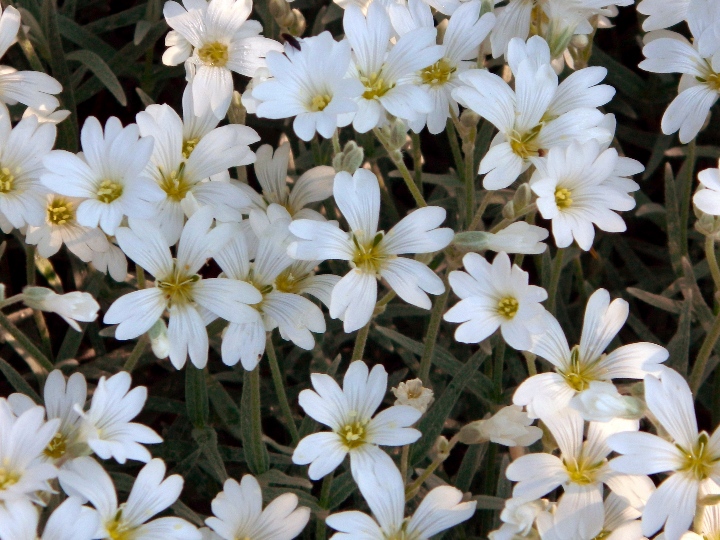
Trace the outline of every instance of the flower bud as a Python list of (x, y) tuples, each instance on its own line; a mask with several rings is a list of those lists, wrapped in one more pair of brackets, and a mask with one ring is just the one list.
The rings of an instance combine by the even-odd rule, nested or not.
[(522, 183), (517, 189), (513, 197), (513, 208), (515, 212), (519, 212), (525, 209), (529, 205), (532, 198), (532, 192), (530, 187), (528, 183)]
[(433, 446), (429, 452), (429, 457), (434, 461), (442, 461), (446, 460), (449, 455), (451, 450), (448, 439), (443, 436), (439, 436), (436, 440)]
[(486, 249), (499, 252), (526, 254), (539, 254), (544, 252), (547, 246), (542, 241), (548, 237), (548, 231), (544, 228), (529, 224), (523, 221), (514, 223), (494, 234), (490, 234), (486, 241)]
[(170, 345), (167, 333), (167, 328), (164, 321), (162, 319), (158, 319), (148, 332), (149, 337), (153, 354), (159, 359), (163, 359), (169, 357)]
[(532, 421), (521, 407), (514, 405), (504, 407), (489, 419), (472, 422), (463, 427), (459, 434), (459, 441), (465, 444), (476, 444), (489, 441), (511, 447), (518, 446), (529, 446), (541, 438), (543, 431), (539, 428), (531, 425)]
[(526, 536), (530, 533), (535, 521), (540, 514), (547, 511), (549, 504), (546, 499), (542, 499), (530, 501), (517, 497), (506, 500), (505, 507), (501, 513), (501, 520), (505, 523), (515, 528), (515, 534), (522, 536)]
[(230, 123), (235, 124), (245, 124), (247, 111), (242, 102), (242, 95), (236, 89), (233, 93), (230, 106), (227, 113)]
[(468, 129), (475, 129), (477, 126), (481, 117), (475, 112), (470, 108), (464, 110), (461, 114), (459, 119), (462, 126)]
[(599, 422), (609, 422), (615, 418), (632, 419), (640, 419), (644, 413), (644, 408), (641, 401), (633, 397), (621, 395), (613, 383), (598, 381), (592, 381), (587, 389), (573, 397), (571, 401), (571, 406), (580, 412), (585, 420)]
[(399, 151), (405, 144), (407, 140), (407, 133), (408, 129), (404, 122), (400, 119), (396, 119), (392, 125), (389, 135), (389, 139), (390, 147), (395, 150)]
[(578, 49), (583, 49), (588, 46), (589, 42), (588, 36), (584, 34), (577, 34), (572, 37), (570, 41), (570, 45)]
[(90, 322), (95, 320), (100, 306), (90, 293), (76, 291), (60, 295), (47, 288), (30, 286), (23, 289), (23, 300), (28, 307), (44, 311), (57, 313), (74, 329), (79, 332), (80, 328), (76, 321)]
[(422, 381), (418, 378), (399, 383), (397, 388), (391, 389), (396, 398), (395, 405), (405, 405), (413, 407), (422, 413), (425, 413), (434, 400), (433, 391), (427, 388), (423, 387)]
[(364, 151), (362, 147), (357, 145), (356, 141), (348, 141), (342, 151), (336, 154), (333, 158), (332, 165), (336, 172), (344, 171), (353, 174), (357, 169), (361, 167), (364, 160)]

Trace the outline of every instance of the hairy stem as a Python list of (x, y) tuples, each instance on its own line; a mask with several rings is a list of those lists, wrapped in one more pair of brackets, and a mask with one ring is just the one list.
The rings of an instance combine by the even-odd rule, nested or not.
[(286, 391), (282, 373), (280, 369), (276, 353), (272, 339), (272, 333), (267, 334), (266, 353), (268, 358), (276, 394), (280, 408), (285, 418), (288, 429), (295, 444), (299, 441), (299, 433), (293, 417)]
[(720, 314), (718, 314), (712, 326), (708, 332), (702, 344), (697, 356), (691, 373), (689, 379), (689, 385), (692, 392), (696, 394), (704, 380), (704, 376), (708, 361), (715, 345), (720, 336)]

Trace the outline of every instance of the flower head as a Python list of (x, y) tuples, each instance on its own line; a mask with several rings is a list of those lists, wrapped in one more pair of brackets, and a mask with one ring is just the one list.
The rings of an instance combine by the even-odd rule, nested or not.
[(24, 303), (30, 307), (44, 311), (57, 313), (76, 331), (81, 331), (77, 321), (86, 322), (91, 322), (95, 320), (100, 306), (90, 293), (77, 291), (60, 295), (45, 287), (26, 287), (23, 291)]
[(425, 413), (434, 400), (433, 392), (430, 388), (425, 388), (421, 380), (417, 378), (399, 383), (398, 387), (391, 389), (396, 398), (395, 405), (407, 405), (415, 408), (422, 413)]
[(42, 532), (38, 531), (40, 516), (37, 508), (29, 501), (24, 499), (9, 501), (0, 506), (0, 537), (6, 540), (93, 540), (99, 525), (99, 518), (96, 511), (82, 505), (82, 499), (76, 496), (68, 498), (52, 512), (44, 525)]

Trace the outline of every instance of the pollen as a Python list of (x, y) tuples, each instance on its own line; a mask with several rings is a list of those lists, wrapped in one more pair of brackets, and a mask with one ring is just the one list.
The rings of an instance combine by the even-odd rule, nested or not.
[(75, 219), (73, 204), (64, 198), (56, 196), (52, 200), (46, 207), (47, 213), (47, 220), (49, 224), (61, 226)]
[(385, 95), (389, 91), (395, 87), (395, 84), (388, 81), (382, 78), (382, 72), (375, 72), (366, 77), (361, 75), (360, 80), (365, 85), (365, 91), (363, 94), (363, 98), (368, 100), (377, 99)]
[(362, 446), (366, 441), (367, 432), (366, 427), (368, 422), (357, 420), (356, 421), (350, 422), (341, 427), (337, 432), (341, 439), (345, 447), (349, 450)]
[(179, 202), (183, 200), (191, 189), (193, 185), (185, 178), (184, 171), (185, 166), (183, 162), (177, 170), (169, 174), (163, 174), (160, 184), (161, 189), (167, 194), (168, 198), (176, 202)]
[(323, 111), (328, 105), (332, 101), (332, 97), (328, 94), (323, 94), (321, 95), (317, 95), (313, 97), (309, 107), (312, 112), (316, 112)]
[(54, 460), (59, 459), (64, 456), (67, 450), (67, 439), (61, 432), (57, 432), (51, 440), (48, 445), (43, 452), (44, 455)]
[(515, 130), (509, 135), (509, 143), (514, 153), (523, 159), (526, 159), (533, 156), (538, 156), (541, 150), (537, 140), (539, 134), (544, 124), (541, 123), (526, 132), (522, 133)]
[(500, 315), (509, 320), (514, 318), (518, 311), (519, 307), (519, 303), (516, 298), (512, 297), (506, 297), (498, 301), (497, 307), (497, 311)]
[(393, 256), (386, 253), (382, 245), (382, 240), (384, 236), (384, 232), (378, 232), (370, 242), (364, 240), (364, 236), (361, 231), (357, 233), (351, 233), (351, 238), (354, 246), (354, 250), (351, 265), (354, 268), (358, 268), (364, 272), (376, 274), (381, 270), (384, 262)]
[(571, 191), (566, 188), (557, 188), (555, 192), (555, 200), (556, 204), (559, 209), (566, 209), (572, 206), (573, 202), (572, 195)]
[(598, 473), (604, 464), (604, 461), (596, 462), (591, 462), (587, 460), (587, 458), (581, 456), (580, 458), (566, 461), (563, 462), (567, 472), (570, 482), (581, 485), (589, 485), (597, 482), (597, 477)]
[(15, 484), (20, 480), (21, 476), (17, 473), (4, 467), (0, 467), (0, 491), (8, 488)]
[(206, 44), (198, 50), (198, 56), (202, 62), (209, 66), (218, 67), (223, 67), (227, 64), (229, 57), (228, 46), (219, 42), (213, 42)]
[(123, 193), (123, 185), (119, 183), (109, 180), (104, 180), (98, 185), (97, 196), (98, 200), (104, 203), (111, 203), (120, 197)]
[(14, 189), (15, 177), (12, 173), (10, 169), (6, 167), (2, 167), (0, 170), (0, 193), (8, 193)]
[(197, 138), (187, 139), (183, 141), (182, 154), (185, 159), (188, 159), (200, 140), (198, 136)]
[(709, 438), (707, 432), (701, 432), (695, 445), (690, 449), (686, 449), (676, 445), (683, 455), (682, 465), (678, 470), (688, 474), (698, 481), (702, 481), (708, 478), (716, 465), (720, 460), (720, 455), (713, 455), (708, 449)]
[(443, 58), (433, 64), (420, 71), (420, 76), (423, 84), (435, 86), (443, 85), (450, 81), (452, 75), (456, 72), (457, 68), (451, 64), (447, 59)]
[(194, 284), (200, 280), (200, 276), (196, 274), (188, 274), (186, 270), (178, 267), (177, 262), (175, 262), (172, 273), (162, 279), (156, 280), (156, 286), (163, 291), (169, 306), (174, 305), (182, 305), (194, 302), (192, 293)]

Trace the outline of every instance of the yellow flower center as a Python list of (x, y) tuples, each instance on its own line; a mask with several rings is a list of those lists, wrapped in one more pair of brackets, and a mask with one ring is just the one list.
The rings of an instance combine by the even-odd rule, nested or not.
[(21, 475), (15, 472), (4, 467), (0, 467), (0, 490), (6, 489), (17, 483), (20, 479)]
[(563, 461), (567, 473), (569, 477), (570, 482), (581, 485), (589, 485), (597, 482), (597, 474), (604, 464), (604, 461), (598, 462), (591, 462), (582, 456), (578, 459), (574, 459), (571, 461)]
[(8, 193), (13, 190), (14, 187), (15, 177), (7, 167), (2, 167), (0, 170), (0, 193)]
[(333, 97), (328, 94), (324, 94), (322, 95), (316, 95), (312, 100), (309, 107), (311, 111), (315, 112), (322, 111), (326, 108), (331, 101)]
[(168, 198), (176, 202), (181, 202), (192, 188), (192, 184), (185, 178), (184, 173), (185, 164), (183, 162), (178, 169), (169, 174), (162, 174), (162, 179), (159, 186), (166, 192)]
[(498, 303), (497, 308), (497, 312), (502, 316), (507, 319), (512, 319), (517, 314), (519, 307), (519, 302), (513, 297), (506, 297), (501, 299)]
[(110, 539), (115, 540), (132, 540), (134, 531), (135, 530), (122, 521), (122, 509), (119, 509), (114, 519), (106, 524), (106, 528)]
[(108, 180), (103, 180), (100, 184), (97, 191), (97, 199), (104, 203), (111, 203), (120, 197), (123, 193), (123, 185), (119, 183)]
[(306, 276), (296, 276), (290, 267), (279, 274), (276, 279), (274, 285), (275, 289), (281, 292), (292, 293), (297, 293), (299, 284)]
[(676, 446), (683, 454), (683, 462), (678, 470), (689, 473), (698, 481), (702, 481), (708, 478), (715, 465), (720, 459), (720, 455), (714, 455), (709, 451), (708, 446), (709, 438), (707, 433), (703, 431), (699, 435), (698, 439), (693, 448), (688, 450), (677, 445)]
[(188, 139), (183, 141), (182, 152), (184, 158), (187, 160), (199, 142), (201, 138), (197, 137), (197, 138)]
[(371, 242), (363, 242), (363, 233), (351, 233), (351, 237), (355, 248), (351, 262), (351, 266), (356, 267), (365, 272), (377, 274), (381, 269), (384, 262), (394, 256), (386, 254), (381, 243), (385, 233), (381, 231), (376, 234)]
[(703, 73), (703, 77), (696, 77), (697, 81), (704, 84), (708, 86), (713, 90), (720, 93), (720, 73), (715, 72), (712, 68), (711, 64), (706, 59), (703, 65), (699, 65), (700, 69)]
[(200, 276), (196, 274), (187, 274), (188, 267), (178, 269), (177, 262), (175, 262), (172, 273), (164, 278), (156, 280), (156, 286), (163, 291), (164, 295), (170, 306), (174, 304), (185, 304), (193, 302), (192, 292), (194, 284), (200, 280)]
[(576, 392), (580, 392), (588, 388), (591, 382), (601, 380), (601, 374), (597, 367), (598, 363), (604, 356), (593, 362), (583, 362), (580, 358), (579, 349), (576, 345), (572, 350), (570, 364), (567, 368), (562, 369), (558, 369), (558, 373), (563, 377), (568, 385), (573, 388)]
[(450, 80), (452, 76), (458, 69), (454, 66), (446, 59), (442, 58), (432, 65), (425, 68), (419, 73), (423, 84), (437, 86), (445, 84)]
[(67, 439), (61, 432), (57, 432), (43, 452), (45, 456), (55, 460), (59, 459), (64, 456), (67, 450)]
[(365, 85), (365, 91), (363, 94), (363, 98), (370, 100), (379, 98), (385, 95), (390, 90), (395, 87), (395, 84), (388, 81), (382, 78), (382, 72), (371, 73), (368, 77), (362, 76), (360, 77), (360, 81)]
[(61, 226), (75, 219), (73, 204), (62, 197), (55, 196), (46, 208), (47, 212), (47, 222), (53, 225)]
[(203, 45), (198, 51), (198, 55), (201, 61), (207, 65), (217, 67), (222, 67), (226, 65), (229, 59), (229, 54), (227, 45), (219, 42), (214, 42)]
[(556, 204), (559, 209), (566, 209), (570, 207), (573, 203), (572, 192), (566, 188), (557, 188), (555, 192), (555, 200)]
[(521, 133), (515, 130), (509, 135), (509, 143), (514, 153), (523, 159), (526, 159), (532, 156), (536, 156), (540, 155), (541, 150), (537, 142), (537, 138), (543, 126), (542, 122), (528, 131), (523, 133)]
[(357, 420), (346, 424), (338, 431), (338, 433), (345, 447), (349, 450), (356, 448), (365, 444), (366, 432), (366, 426), (369, 421), (363, 421)]
[(612, 531), (604, 530), (603, 530), (592, 540), (604, 540), (609, 537), (612, 533)]

